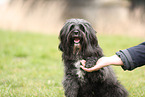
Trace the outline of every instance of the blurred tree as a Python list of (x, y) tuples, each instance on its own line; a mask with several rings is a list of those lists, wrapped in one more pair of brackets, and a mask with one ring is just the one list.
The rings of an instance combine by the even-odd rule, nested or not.
[[(90, 16), (94, 16), (95, 18), (94, 13), (95, 9), (99, 1), (102, 1), (100, 0), (11, 0), (10, 5), (14, 5), (19, 1), (21, 3), (22, 7), (26, 5), (27, 5), (27, 10), (26, 14), (28, 14), (32, 12), (37, 8), (45, 5), (47, 6), (47, 3), (58, 2), (65, 2), (64, 5), (61, 5), (67, 7), (63, 10), (62, 17), (65, 20), (69, 18), (81, 18), (88, 19), (88, 17), (90, 18), (94, 18)], [(91, 14), (93, 15), (90, 15)]]
[[(27, 5), (27, 9), (28, 9), (26, 14), (28, 14), (33, 11), (39, 6), (41, 7), (42, 6), (45, 4), (47, 7), (47, 4), (51, 1), (53, 0), (11, 0), (10, 1), (10, 3), (9, 4), (13, 6), (14, 5), (19, 2), (17, 1), (19, 1), (20, 4), (21, 2), (22, 7), (26, 5)], [(25, 6), (25, 8), (26, 8), (26, 7)]]
[(129, 0), (130, 4), (130, 11), (134, 17), (140, 18), (142, 22), (145, 22), (145, 0)]
[(63, 14), (63, 19), (74, 18), (82, 18), (87, 19), (91, 17), (92, 18), (90, 15), (91, 14), (93, 14), (93, 12), (97, 5), (98, 0), (65, 0), (66, 2), (66, 7)]
[(145, 0), (129, 0), (131, 4), (130, 9), (132, 11), (136, 9), (137, 8), (143, 8), (141, 9), (145, 10)]

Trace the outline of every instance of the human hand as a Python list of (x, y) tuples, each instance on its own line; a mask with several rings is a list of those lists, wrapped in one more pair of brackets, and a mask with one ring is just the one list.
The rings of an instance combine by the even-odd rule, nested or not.
[(91, 72), (96, 71), (104, 67), (109, 65), (107, 61), (109, 61), (108, 57), (103, 57), (101, 58), (97, 61), (95, 66), (90, 68), (85, 68), (85, 63), (86, 61), (85, 60), (81, 60), (82, 66), (81, 67), (84, 71)]
[(114, 65), (119, 66), (123, 65), (123, 63), (120, 58), (116, 55), (109, 57), (102, 57), (97, 61), (95, 66), (91, 68), (85, 68), (85, 62), (87, 61), (83, 60), (81, 61), (82, 65), (83, 66), (79, 66), (85, 71), (90, 72), (96, 71), (102, 68), (110, 65)]

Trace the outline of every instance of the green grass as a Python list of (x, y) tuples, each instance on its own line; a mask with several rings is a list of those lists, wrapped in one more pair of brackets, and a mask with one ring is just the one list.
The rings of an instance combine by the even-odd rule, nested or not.
[[(50, 35), (26, 33), (16, 32), (6, 31), (0, 30), (0, 97), (55, 97), (64, 97), (64, 95), (63, 88), (61, 83), (63, 76), (63, 65), (61, 59), (61, 53), (58, 49), (59, 40), (57, 35)], [(145, 67), (135, 69), (134, 71), (124, 71), (119, 67), (113, 67), (116, 73), (118, 78), (122, 84), (126, 87), (130, 94), (130, 97), (141, 97), (145, 96)], [(114, 36), (98, 35), (99, 43), (103, 49), (105, 56), (109, 56), (113, 54), (117, 51), (121, 49), (125, 49), (132, 46), (136, 45), (143, 41), (143, 39), (131, 37), (118, 36)]]

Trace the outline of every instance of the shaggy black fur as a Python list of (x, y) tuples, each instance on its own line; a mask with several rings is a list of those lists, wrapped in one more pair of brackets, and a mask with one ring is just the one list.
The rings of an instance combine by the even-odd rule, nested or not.
[(63, 82), (63, 86), (65, 90), (65, 93), (66, 97), (126, 97), (129, 95), (128, 94), (124, 87), (118, 82), (114, 73), (110, 66), (106, 67), (105, 67), (97, 71), (89, 73), (90, 72), (86, 72), (81, 69), (80, 68), (81, 63), (79, 61), (83, 59), (86, 60), (86, 67), (90, 67), (94, 66), (96, 62), (99, 58), (103, 56), (102, 49), (99, 47), (97, 38), (95, 34), (96, 34), (96, 32), (91, 26), (88, 22), (82, 19), (71, 19), (67, 21), (64, 26), (60, 32), (60, 37), (59, 35), (60, 41), (59, 49), (63, 52), (62, 54), (62, 58), (64, 62), (65, 69), (65, 73)]

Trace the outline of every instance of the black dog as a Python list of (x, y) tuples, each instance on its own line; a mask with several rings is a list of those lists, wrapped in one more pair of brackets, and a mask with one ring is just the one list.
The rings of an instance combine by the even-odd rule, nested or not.
[(127, 97), (128, 95), (127, 91), (124, 88), (117, 80), (113, 71), (110, 66), (106, 67), (105, 67), (97, 71), (89, 73), (90, 72), (86, 72), (81, 69), (80, 68), (80, 60), (84, 59), (85, 61), (86, 59), (86, 67), (90, 67), (94, 66), (98, 59), (103, 56), (102, 49), (99, 47), (97, 38), (95, 34), (96, 34), (96, 32), (91, 26), (88, 22), (82, 19), (71, 19), (67, 21), (64, 26), (60, 32), (60, 37), (59, 35), (60, 41), (59, 49), (63, 52), (62, 54), (62, 58), (64, 62), (65, 66), (65, 73), (63, 82), (63, 86), (65, 90), (65, 93), (66, 97)]

